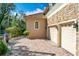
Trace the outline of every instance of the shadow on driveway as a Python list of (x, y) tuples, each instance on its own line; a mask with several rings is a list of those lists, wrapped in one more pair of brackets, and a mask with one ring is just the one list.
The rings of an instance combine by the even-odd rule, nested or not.
[(9, 56), (55, 56), (55, 54), (53, 53), (42, 52), (34, 51), (30, 51), (29, 48), (28, 48), (25, 46), (15, 46), (14, 48), (13, 46), (11, 53), (10, 52)]

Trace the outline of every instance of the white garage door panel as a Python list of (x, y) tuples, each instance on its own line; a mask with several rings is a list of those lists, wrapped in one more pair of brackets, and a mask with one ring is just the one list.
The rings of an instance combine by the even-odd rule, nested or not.
[(70, 52), (75, 55), (76, 51), (76, 29), (71, 26), (69, 27), (62, 27), (62, 47), (69, 51)]
[(53, 27), (51, 27), (50, 30), (50, 36), (52, 41), (57, 44), (57, 29)]

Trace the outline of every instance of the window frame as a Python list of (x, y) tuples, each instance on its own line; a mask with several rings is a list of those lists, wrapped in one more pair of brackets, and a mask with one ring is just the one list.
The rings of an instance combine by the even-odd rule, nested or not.
[[(34, 24), (34, 30), (39, 30), (40, 27), (39, 22), (40, 21), (35, 21)], [(36, 28), (36, 22), (38, 22), (38, 28)]]

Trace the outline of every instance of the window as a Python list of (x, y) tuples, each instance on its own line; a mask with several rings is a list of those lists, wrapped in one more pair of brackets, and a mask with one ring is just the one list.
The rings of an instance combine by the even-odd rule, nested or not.
[(39, 27), (39, 23), (36, 21), (34, 25), (34, 29), (38, 29)]

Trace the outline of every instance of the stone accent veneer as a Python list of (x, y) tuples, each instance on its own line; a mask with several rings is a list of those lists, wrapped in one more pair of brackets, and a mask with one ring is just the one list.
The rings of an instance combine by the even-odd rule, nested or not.
[(71, 3), (67, 5), (55, 14), (53, 15), (51, 15), (53, 16), (48, 19), (48, 26), (51, 26), (52, 24), (56, 24), (60, 22), (69, 20), (76, 19), (77, 19), (77, 10), (78, 4), (76, 3)]

